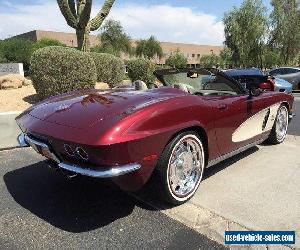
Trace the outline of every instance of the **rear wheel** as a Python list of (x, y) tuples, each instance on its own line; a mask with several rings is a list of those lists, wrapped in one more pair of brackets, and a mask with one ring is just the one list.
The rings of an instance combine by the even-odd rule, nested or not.
[(274, 123), (272, 130), (267, 141), (273, 144), (278, 144), (283, 142), (286, 136), (287, 132), (289, 118), (288, 111), (287, 107), (285, 105), (281, 105), (278, 110), (275, 122)]
[(201, 140), (196, 133), (192, 131), (188, 131), (180, 134), (173, 139), (166, 147), (159, 159), (157, 167), (156, 186), (163, 200), (174, 205), (178, 205), (184, 203), (192, 197), (196, 191), (202, 178), (205, 161), (204, 149)]

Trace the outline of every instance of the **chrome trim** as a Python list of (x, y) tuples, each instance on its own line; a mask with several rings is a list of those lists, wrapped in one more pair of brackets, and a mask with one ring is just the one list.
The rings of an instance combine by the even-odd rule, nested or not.
[[(36, 146), (39, 146), (43, 151), (43, 149), (47, 150), (50, 157), (53, 160), (57, 163), (59, 168), (69, 171), (73, 173), (98, 178), (108, 178), (120, 176), (131, 172), (139, 170), (141, 167), (141, 165), (137, 163), (126, 164), (124, 165), (119, 165), (115, 167), (110, 167), (102, 168), (100, 167), (99, 169), (95, 170), (87, 168), (83, 168), (80, 166), (73, 164), (62, 162), (61, 162), (45, 143), (36, 140), (23, 133), (19, 136), (22, 143), (24, 141), (26, 145), (30, 146), (36, 151), (39, 153), (39, 151)], [(21, 139), (25, 139), (23, 141)]]
[(42, 151), (43, 149), (48, 150), (49, 154), (51, 157), (51, 159), (58, 163), (60, 162), (60, 161), (53, 152), (52, 153), (48, 146), (47, 144), (46, 146), (46, 144), (31, 138), (27, 135), (25, 133), (25, 140), (35, 151), (39, 153), (37, 148), (35, 147), (37, 146), (41, 147)]
[(141, 165), (137, 163), (128, 164), (124, 165), (120, 165), (116, 167), (104, 168), (100, 168), (96, 170), (82, 168), (82, 167), (77, 165), (63, 162), (62, 162), (57, 165), (61, 168), (78, 174), (98, 178), (110, 178), (119, 176), (135, 171), (139, 170), (141, 167)]
[(17, 138), (17, 140), (20, 146), (23, 147), (29, 147), (30, 145), (26, 142), (25, 138), (25, 134), (23, 133), (21, 133)]
[(289, 114), (289, 118), (290, 120), (294, 118), (296, 115), (297, 114), (292, 113), (294, 114)]
[(266, 139), (267, 138), (262, 138), (264, 139), (261, 139), (252, 143), (246, 145), (229, 153), (227, 153), (218, 157), (217, 158), (212, 160), (208, 162), (207, 166), (206, 166), (207, 168), (217, 164), (223, 161), (240, 153), (245, 151), (250, 148), (255, 146), (265, 141)]
[[(86, 161), (88, 161), (89, 157), (88, 153), (82, 148), (81, 147), (77, 147), (76, 150), (77, 155), (83, 160)], [(80, 151), (81, 150), (86, 156), (86, 157), (81, 154)]]
[(64, 149), (68, 156), (74, 157), (75, 155), (75, 153), (72, 148), (69, 144), (64, 144)]

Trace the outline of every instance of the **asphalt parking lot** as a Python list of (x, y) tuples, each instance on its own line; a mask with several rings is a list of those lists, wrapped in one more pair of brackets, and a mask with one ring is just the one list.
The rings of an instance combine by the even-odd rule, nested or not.
[[(158, 210), (155, 202), (144, 195), (133, 196), (121, 191), (109, 183), (88, 178), (81, 178), (68, 180), (61, 174), (47, 168), (43, 159), (30, 149), (19, 149), (0, 151), (0, 249), (54, 249), (77, 248), (125, 249), (227, 249), (209, 238), (219, 241), (217, 237), (210, 237), (216, 232), (206, 227), (196, 227), (206, 219), (218, 226), (217, 230), (221, 235), (227, 229), (241, 229), (241, 224), (250, 229), (268, 229), (278, 230), (287, 229), (300, 231), (297, 217), (300, 211), (299, 196), (297, 185), (300, 164), (296, 157), (299, 153), (299, 144), (289, 137), (287, 142), (274, 148), (266, 146), (256, 147), (217, 166), (208, 170), (199, 191), (193, 199), (187, 204), (174, 209)], [(288, 135), (300, 136), (300, 95), (296, 95), (294, 108), (296, 115), (289, 127)], [(270, 162), (274, 163), (267, 168), (263, 165)], [(271, 151), (276, 157), (268, 159)], [(285, 168), (284, 172), (279, 171), (284, 164)], [(261, 162), (258, 166), (254, 161)], [(256, 192), (260, 194), (256, 199)], [(225, 228), (220, 227), (224, 224)]]
[(1, 165), (0, 170), (0, 249), (126, 249), (226, 249), (224, 247), (158, 211), (121, 191), (109, 183), (87, 178), (82, 178), (71, 180), (66, 179), (63, 175), (48, 168), (42, 158), (37, 155), (30, 149), (17, 149), (0, 152)]

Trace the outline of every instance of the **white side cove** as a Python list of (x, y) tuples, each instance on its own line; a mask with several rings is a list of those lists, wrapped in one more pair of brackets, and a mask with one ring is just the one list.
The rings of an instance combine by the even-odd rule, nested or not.
[(281, 104), (282, 103), (277, 103), (261, 111), (249, 118), (239, 126), (232, 136), (232, 141), (235, 142), (239, 142), (247, 140), (252, 138), (263, 133), (264, 132), (271, 130), (274, 124), (277, 114), (279, 108)]

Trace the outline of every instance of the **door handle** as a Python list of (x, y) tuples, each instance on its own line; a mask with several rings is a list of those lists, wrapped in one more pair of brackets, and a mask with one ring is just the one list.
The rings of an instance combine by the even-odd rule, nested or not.
[(228, 106), (225, 104), (220, 104), (218, 107), (218, 109), (223, 110), (227, 109)]

